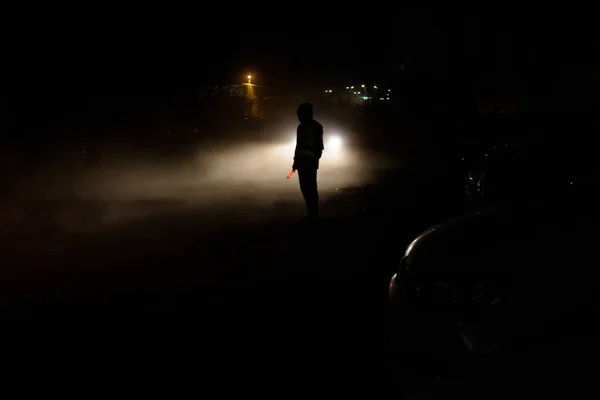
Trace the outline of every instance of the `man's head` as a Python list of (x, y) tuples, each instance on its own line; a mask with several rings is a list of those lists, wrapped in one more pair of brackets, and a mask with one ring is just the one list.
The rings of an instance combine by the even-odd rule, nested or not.
[(309, 121), (313, 119), (313, 106), (309, 103), (301, 103), (297, 110), (297, 114), (298, 118), (301, 123)]

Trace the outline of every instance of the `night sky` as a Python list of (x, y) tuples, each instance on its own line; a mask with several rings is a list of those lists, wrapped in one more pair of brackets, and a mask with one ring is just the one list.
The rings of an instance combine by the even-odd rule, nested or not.
[(539, 15), (534, 17), (490, 15), (446, 15), (442, 12), (406, 11), (399, 14), (391, 29), (388, 23), (374, 24), (373, 29), (353, 29), (333, 26), (316, 29), (286, 31), (247, 31), (222, 29), (214, 30), (190, 27), (176, 28), (174, 23), (133, 26), (120, 30), (85, 30), (79, 36), (67, 31), (39, 37), (34, 47), (21, 49), (24, 63), (35, 80), (47, 81), (49, 85), (71, 89), (83, 86), (109, 91), (136, 92), (141, 88), (160, 94), (213, 80), (229, 79), (241, 70), (258, 69), (268, 83), (280, 85), (289, 80), (291, 72), (307, 84), (336, 77), (343, 79), (386, 79), (402, 61), (430, 63), (429, 68), (465, 68), (471, 76), (491, 70), (512, 71), (535, 65), (552, 69), (556, 66), (592, 60), (596, 45), (595, 26), (590, 19), (582, 16), (558, 19)]
[(199, 90), (209, 84), (237, 83), (250, 70), (257, 78), (256, 82), (283, 90), (304, 87), (343, 86), (350, 83), (365, 82), (369, 84), (394, 85), (403, 84), (419, 95), (450, 98), (490, 92), (506, 88), (533, 99), (567, 87), (598, 85), (599, 63), (596, 24), (582, 13), (571, 17), (490, 13), (477, 15), (424, 11), (404, 11), (396, 15), (395, 23), (378, 22), (365, 29), (350, 29), (346, 23), (316, 29), (295, 29), (291, 32), (230, 29), (225, 26), (215, 29), (170, 21), (164, 25), (155, 21), (118, 28), (107, 25), (101, 29), (85, 28), (85, 21), (79, 22), (79, 28), (53, 30), (37, 36), (30, 46), (22, 46), (15, 57), (19, 65), (15, 97), (24, 110), (36, 109), (34, 119), (45, 120), (75, 112), (82, 112), (94, 105), (111, 103), (122, 108), (145, 107), (178, 99), (194, 100)]

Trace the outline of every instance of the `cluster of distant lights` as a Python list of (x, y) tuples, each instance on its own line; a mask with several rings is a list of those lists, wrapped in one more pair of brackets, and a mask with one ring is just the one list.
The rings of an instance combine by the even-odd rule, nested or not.
[[(380, 97), (379, 100), (388, 100), (390, 99), (390, 95), (391, 89), (387, 89), (387, 97)], [(345, 89), (348, 90), (353, 90), (355, 86), (346, 86)], [(353, 95), (358, 95), (363, 94), (359, 91), (353, 91)], [(327, 89), (326, 88), (325, 93), (332, 93), (332, 89)], [(362, 84), (361, 87), (362, 88), (366, 91), (366, 85)], [(370, 97), (365, 96), (362, 98), (366, 100), (370, 99)], [(378, 85), (374, 85), (373, 87), (374, 89), (378, 89)]]

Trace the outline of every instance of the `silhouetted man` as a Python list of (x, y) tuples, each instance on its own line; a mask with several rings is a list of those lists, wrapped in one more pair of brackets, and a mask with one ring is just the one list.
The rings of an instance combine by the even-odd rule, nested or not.
[(323, 129), (322, 125), (313, 119), (313, 106), (309, 103), (302, 103), (297, 110), (297, 115), (300, 123), (297, 129), (297, 139), (294, 157), (293, 169), (298, 171), (300, 186), (301, 191), (306, 202), (308, 213), (308, 219), (314, 222), (318, 217), (318, 200), (317, 177), (317, 171), (324, 146), (323, 143)]

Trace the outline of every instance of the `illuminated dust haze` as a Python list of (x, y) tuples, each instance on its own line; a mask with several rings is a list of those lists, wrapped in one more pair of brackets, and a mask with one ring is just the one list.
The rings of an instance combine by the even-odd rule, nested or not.
[[(44, 229), (60, 232), (89, 234), (159, 216), (194, 215), (198, 231), (213, 231), (221, 228), (253, 223), (268, 223), (275, 220), (292, 225), (305, 215), (305, 206), (299, 189), (297, 173), (288, 180), (286, 176), (291, 169), (295, 144), (295, 125), (288, 125), (285, 129), (273, 128), (257, 137), (246, 135), (220, 141), (199, 143), (188, 151), (186, 156), (156, 158), (137, 151), (123, 151), (117, 147), (103, 150), (101, 161), (84, 168), (73, 167), (62, 157), (49, 162), (47, 167), (36, 171), (12, 196), (12, 201), (4, 207), (4, 218), (20, 233), (30, 233)], [(352, 135), (342, 129), (329, 129), (323, 120), (325, 149), (320, 164), (318, 179), (323, 218), (334, 217), (353, 210), (327, 206), (345, 189), (360, 187), (372, 182), (374, 170), (389, 168), (392, 164), (381, 157), (353, 146)]]

